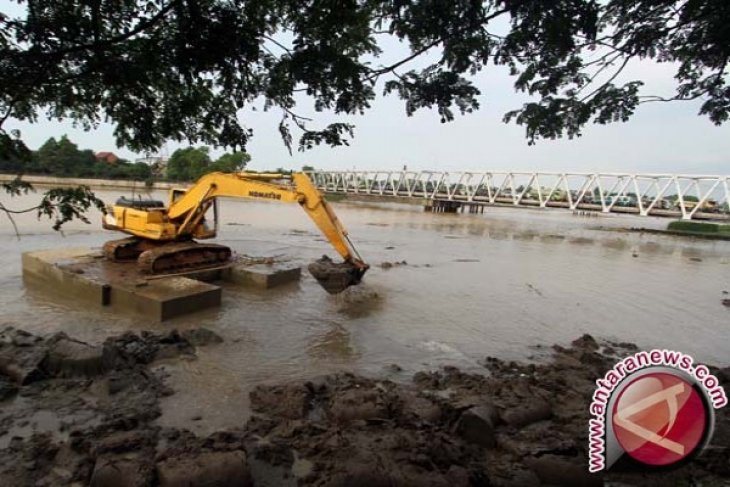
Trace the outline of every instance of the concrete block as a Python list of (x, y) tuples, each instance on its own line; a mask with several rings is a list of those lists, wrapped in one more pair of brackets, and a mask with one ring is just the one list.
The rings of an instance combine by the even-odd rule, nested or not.
[[(74, 248), (70, 249), (63, 249), (26, 252), (22, 254), (22, 262), (23, 276), (25, 281), (37, 287), (45, 288), (82, 302), (97, 304), (101, 303), (105, 292), (104, 287), (105, 282), (85, 274), (72, 266), (84, 265), (88, 266), (95, 260), (94, 253), (88, 248)], [(70, 269), (65, 268), (72, 265)]]
[(220, 306), (221, 300), (221, 287), (185, 277), (171, 277), (150, 281), (143, 285), (137, 286), (126, 283), (113, 286), (109, 305), (115, 310), (124, 311), (129, 311), (156, 319), (161, 321), (207, 308)]
[(263, 289), (266, 289), (299, 280), (301, 276), (301, 267), (288, 263), (276, 263), (272, 264), (235, 265), (225, 271), (224, 279), (237, 284), (247, 285)]
[(123, 313), (130, 313), (161, 321), (207, 308), (221, 306), (221, 287), (186, 277), (169, 277), (147, 280), (139, 274), (134, 263), (108, 263), (98, 252), (88, 248), (68, 249), (28, 252), (22, 254), (23, 274), (26, 284), (80, 303), (92, 305)]
[(140, 274), (135, 263), (120, 263), (108, 262), (99, 251), (88, 248), (72, 248), (27, 252), (22, 255), (23, 275), (27, 285), (61, 296), (65, 301), (87, 304), (121, 313), (130, 313), (161, 321), (207, 308), (221, 306), (221, 287), (204, 281), (224, 280), (261, 289), (266, 289), (298, 280), (301, 275), (301, 267), (288, 263), (260, 264), (240, 264), (222, 269), (191, 271), (181, 275), (151, 278)]

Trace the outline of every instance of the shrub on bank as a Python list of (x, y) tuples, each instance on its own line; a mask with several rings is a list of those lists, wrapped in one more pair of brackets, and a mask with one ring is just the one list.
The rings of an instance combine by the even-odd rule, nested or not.
[(709, 223), (689, 221), (673, 221), (675, 222), (670, 222), (667, 228), (671, 231), (676, 231), (693, 233), (716, 234), (730, 234), (730, 225), (722, 225), (713, 223)]

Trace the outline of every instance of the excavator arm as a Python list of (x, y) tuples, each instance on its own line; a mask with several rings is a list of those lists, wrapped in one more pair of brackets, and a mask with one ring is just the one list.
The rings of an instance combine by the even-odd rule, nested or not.
[(350, 285), (358, 283), (369, 267), (362, 259), (350, 241), (346, 231), (329, 205), (305, 173), (294, 173), (290, 175), (246, 173), (210, 173), (198, 180), (188, 191), (170, 203), (167, 214), (169, 221), (180, 222), (177, 233), (179, 237), (196, 227), (215, 198), (222, 197), (242, 198), (297, 203), (313, 221), (331, 244), (344, 260), (343, 264), (335, 264), (325, 256), (309, 266), (310, 272), (328, 292), (335, 293)]

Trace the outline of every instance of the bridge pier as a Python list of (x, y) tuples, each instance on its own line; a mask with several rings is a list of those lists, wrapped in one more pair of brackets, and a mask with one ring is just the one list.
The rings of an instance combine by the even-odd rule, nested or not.
[(484, 205), (469, 202), (442, 200), (428, 200), (424, 207), (424, 211), (435, 213), (456, 213), (460, 212), (462, 213), (479, 214), (484, 212)]
[(469, 203), (466, 203), (462, 208), (462, 213), (465, 212), (464, 210), (469, 213), (474, 214), (483, 214), (484, 212), (485, 205)]
[(423, 210), (428, 211), (435, 213), (457, 213), (460, 208), (462, 203), (458, 201), (438, 200), (429, 200)]

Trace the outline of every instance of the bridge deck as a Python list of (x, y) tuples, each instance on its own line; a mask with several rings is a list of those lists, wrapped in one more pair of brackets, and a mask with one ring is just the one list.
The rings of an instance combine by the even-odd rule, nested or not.
[(549, 208), (687, 219), (730, 220), (730, 197), (729, 176), (650, 174), (514, 172), (460, 172), (456, 173), (425, 171), (313, 171), (308, 173), (319, 189), (329, 192), (367, 196), (418, 199), (436, 202), (443, 201), (473, 205)]

